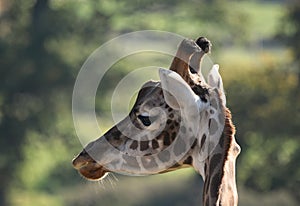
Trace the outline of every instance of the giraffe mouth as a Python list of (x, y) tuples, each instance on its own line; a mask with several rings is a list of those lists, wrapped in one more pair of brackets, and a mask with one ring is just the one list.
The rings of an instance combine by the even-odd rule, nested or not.
[(99, 180), (105, 177), (109, 171), (110, 170), (108, 170), (99, 164), (86, 153), (84, 149), (79, 155), (72, 160), (73, 167), (84, 177), (89, 180)]

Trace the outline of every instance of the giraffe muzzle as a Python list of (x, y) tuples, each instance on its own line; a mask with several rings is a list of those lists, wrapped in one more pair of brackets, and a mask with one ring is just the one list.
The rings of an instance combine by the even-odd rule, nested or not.
[(91, 159), (90, 155), (84, 150), (72, 160), (73, 167), (84, 177), (90, 180), (97, 180), (103, 178), (109, 171), (99, 164), (92, 158)]

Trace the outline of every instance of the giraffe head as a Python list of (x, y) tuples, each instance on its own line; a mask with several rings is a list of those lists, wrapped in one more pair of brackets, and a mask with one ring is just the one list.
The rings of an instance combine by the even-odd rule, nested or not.
[(195, 41), (186, 39), (181, 42), (169, 70), (159, 69), (160, 81), (148, 81), (141, 87), (134, 105), (128, 116), (113, 127), (101, 137), (89, 143), (73, 160), (73, 166), (85, 177), (92, 180), (96, 180), (104, 177), (106, 173), (111, 172), (136, 175), (146, 175), (166, 172), (192, 165), (204, 178), (204, 161), (217, 144), (224, 127), (225, 111), (225, 98), (223, 90), (222, 80), (218, 72), (218, 66), (214, 66), (208, 76), (208, 82), (206, 83), (200, 72), (200, 62), (204, 54), (210, 51), (210, 43), (206, 38), (200, 37)]

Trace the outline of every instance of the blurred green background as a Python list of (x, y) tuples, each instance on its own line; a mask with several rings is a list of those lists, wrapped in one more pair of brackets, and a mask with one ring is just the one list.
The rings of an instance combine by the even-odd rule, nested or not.
[[(102, 44), (111, 39), (127, 32), (149, 29), (170, 31), (191, 38), (206, 36), (213, 42), (213, 49), (210, 57), (213, 62), (220, 64), (229, 107), (232, 111), (235, 124), (237, 128), (237, 140), (242, 147), (242, 152), (237, 161), (237, 177), (240, 205), (300, 205), (300, 31), (300, 1), (279, 1), (254, 1), (190, 0), (186, 1), (174, 0), (159, 1), (155, 0), (93, 0), (89, 1), (79, 0), (0, 0), (0, 172), (0, 206), (13, 205), (35, 206), (52, 205), (63, 206), (86, 205), (125, 205), (131, 206), (172, 205), (176, 206), (189, 205), (200, 205), (203, 180), (190, 168), (168, 174), (146, 177), (127, 177), (119, 175), (111, 175), (101, 182), (87, 182), (72, 169), (71, 160), (82, 148), (74, 129), (71, 111), (72, 90), (77, 74), (87, 57)], [(119, 62), (106, 74), (96, 102), (101, 127), (106, 130), (113, 124), (110, 117), (110, 100), (112, 92), (119, 80), (138, 65), (137, 60), (144, 62), (143, 58), (133, 58)], [(163, 64), (167, 68), (172, 57), (160, 57), (155, 65)], [(87, 133), (94, 129), (89, 127)]]

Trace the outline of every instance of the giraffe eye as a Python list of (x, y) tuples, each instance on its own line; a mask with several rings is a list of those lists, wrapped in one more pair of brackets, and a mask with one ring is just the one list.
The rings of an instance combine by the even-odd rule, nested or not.
[(137, 116), (139, 120), (143, 123), (144, 126), (150, 126), (151, 125), (151, 121), (149, 116), (139, 115)]

